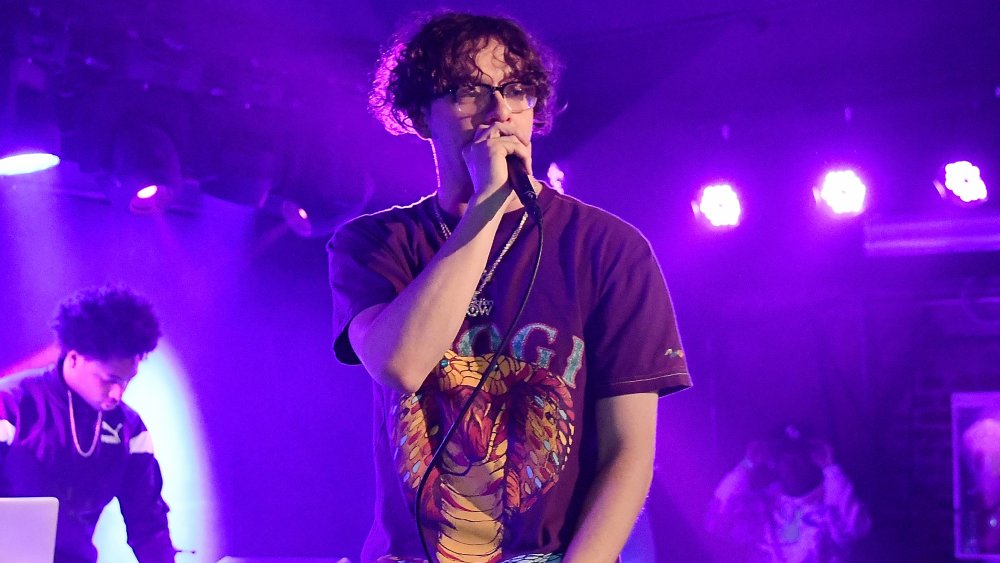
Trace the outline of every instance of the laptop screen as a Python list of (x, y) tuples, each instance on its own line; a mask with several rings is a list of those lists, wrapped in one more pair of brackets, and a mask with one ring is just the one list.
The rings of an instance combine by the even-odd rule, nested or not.
[(53, 562), (58, 510), (58, 499), (49, 497), (35, 497), (31, 498), (0, 498), (0, 563), (49, 563)]

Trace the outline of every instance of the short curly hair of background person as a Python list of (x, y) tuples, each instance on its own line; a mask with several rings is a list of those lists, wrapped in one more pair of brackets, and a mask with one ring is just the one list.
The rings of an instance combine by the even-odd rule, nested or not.
[(63, 354), (74, 350), (86, 356), (103, 361), (113, 359), (129, 358), (146, 355), (156, 347), (161, 334), (159, 322), (149, 302), (126, 287), (116, 285), (82, 289), (64, 300), (58, 307), (52, 325)]
[(549, 132), (556, 113), (555, 104), (559, 65), (554, 55), (513, 20), (506, 17), (479, 15), (448, 11), (422, 15), (399, 31), (381, 55), (369, 97), (369, 110), (391, 134), (416, 133), (413, 119), (421, 117), (432, 101), (449, 90), (481, 75), (475, 63), (476, 54), (493, 38), (506, 48), (506, 63), (513, 69), (512, 78), (535, 84), (538, 91), (538, 99), (534, 111), (534, 132), (541, 135)]

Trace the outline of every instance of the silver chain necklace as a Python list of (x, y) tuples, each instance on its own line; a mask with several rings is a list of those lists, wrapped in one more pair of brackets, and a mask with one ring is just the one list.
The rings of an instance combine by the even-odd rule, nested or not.
[(86, 452), (81, 447), (78, 440), (72, 394), (69, 388), (67, 394), (69, 405), (70, 428), (71, 428), (73, 442), (77, 452), (84, 458), (90, 457), (95, 451), (97, 446), (102, 420), (103, 422), (103, 411), (98, 410), (97, 419), (92, 443)]
[[(494, 300), (481, 297), (482, 291), (491, 279), (500, 263), (518, 237), (527, 220), (528, 214), (526, 209), (518, 225), (490, 267), (483, 274), (467, 309), (466, 316), (471, 318), (489, 315), (494, 305)], [(445, 224), (437, 197), (434, 197), (433, 211), (441, 233), (446, 241), (451, 235), (453, 231)]]

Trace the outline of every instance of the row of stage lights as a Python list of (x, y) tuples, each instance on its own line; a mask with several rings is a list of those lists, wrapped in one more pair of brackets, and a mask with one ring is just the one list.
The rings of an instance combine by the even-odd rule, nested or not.
[[(868, 191), (868, 187), (857, 172), (851, 169), (835, 169), (827, 172), (817, 186), (812, 189), (817, 204), (831, 214), (840, 217), (853, 217), (865, 212)], [(729, 229), (739, 226), (743, 216), (743, 208), (740, 195), (731, 183), (721, 182), (703, 186), (692, 203), (694, 214), (712, 228)], [(987, 188), (979, 168), (968, 161), (956, 161), (943, 166), (943, 176), (933, 182), (941, 197), (963, 205), (975, 205), (985, 202), (988, 198)], [(57, 166), (60, 161), (57, 155), (45, 153), (25, 153), (0, 158), (0, 176), (22, 175), (46, 170)], [(131, 207), (136, 212), (150, 211), (156, 205), (152, 202), (162, 190), (161, 186), (150, 185), (139, 188), (132, 200)], [(548, 172), (550, 184), (561, 190), (565, 174), (553, 163)], [(308, 213), (302, 208), (283, 210), (285, 215), (295, 216), (302, 221), (308, 221)]]
[[(42, 172), (55, 168), (61, 163), (60, 157), (54, 154), (45, 152), (23, 152), (4, 156), (0, 156), (0, 177), (9, 176), (19, 176)], [(131, 198), (130, 209), (137, 213), (147, 213), (161, 210), (162, 205), (158, 200), (164, 198), (163, 194), (168, 191), (168, 187), (155, 184), (149, 184), (138, 188)]]
[[(848, 218), (857, 216), (865, 212), (869, 189), (857, 171), (846, 168), (828, 171), (812, 190), (817, 205), (832, 216)], [(743, 209), (739, 192), (731, 183), (720, 182), (704, 186), (692, 202), (692, 208), (696, 217), (709, 227), (716, 229), (733, 229), (741, 224)], [(932, 183), (942, 198), (964, 206), (975, 206), (988, 200), (987, 188), (979, 168), (969, 161), (956, 161), (943, 166), (943, 175)]]
[[(0, 157), (0, 177), (9, 176), (20, 176), (49, 170), (59, 165), (61, 161), (57, 155), (49, 153), (24, 152)], [(167, 185), (150, 184), (143, 186), (136, 186), (136, 190), (129, 200), (129, 208), (133, 213), (146, 214), (163, 211), (169, 203), (172, 187)], [(290, 201), (282, 201), (278, 211), (293, 230), (303, 236), (312, 236), (314, 228), (309, 213), (303, 208)]]
[[(865, 211), (869, 189), (858, 173), (851, 168), (829, 170), (812, 190), (816, 204), (832, 216), (848, 218), (860, 215)], [(743, 216), (743, 207), (739, 193), (730, 182), (718, 182), (701, 187), (691, 204), (694, 215), (706, 225), (715, 229), (730, 229), (740, 226)], [(942, 177), (934, 180), (933, 184), (941, 198), (963, 206), (975, 206), (988, 201), (988, 192), (979, 167), (968, 161), (956, 161), (942, 167)], [(548, 169), (548, 183), (561, 192), (565, 174), (554, 162)]]

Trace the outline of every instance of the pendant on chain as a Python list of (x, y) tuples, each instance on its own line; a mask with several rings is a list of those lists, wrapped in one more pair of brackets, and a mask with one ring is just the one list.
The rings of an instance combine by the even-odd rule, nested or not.
[[(480, 296), (485, 287), (491, 280), (497, 268), (518, 237), (529, 215), (525, 209), (517, 226), (495, 260), (483, 274), (467, 309), (466, 316), (470, 318), (483, 317), (490, 315), (494, 305), (494, 301)], [(451, 230), (445, 223), (436, 198), (432, 210), (443, 238), (445, 241), (452, 235)]]

